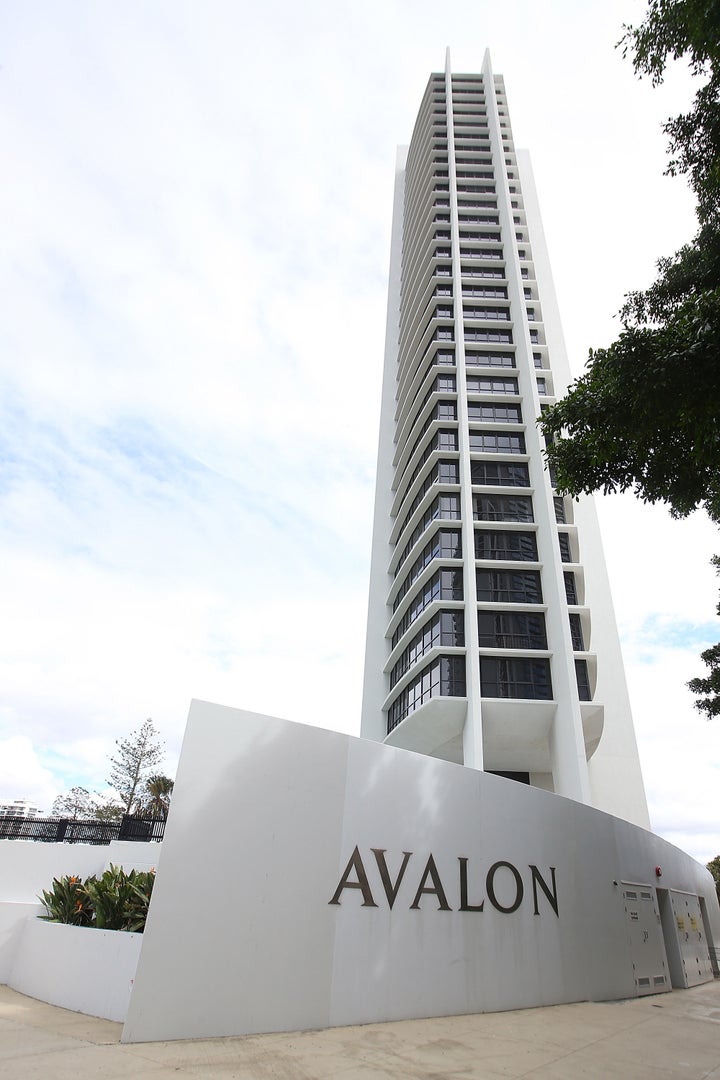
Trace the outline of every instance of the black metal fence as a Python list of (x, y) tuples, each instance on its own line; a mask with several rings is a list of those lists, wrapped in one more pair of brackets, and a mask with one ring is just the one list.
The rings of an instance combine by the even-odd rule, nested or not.
[(143, 842), (163, 840), (166, 819), (126, 815), (118, 819), (110, 821), (88, 820), (73, 820), (65, 818), (46, 818), (0, 817), (0, 839), (19, 839), (55, 843), (69, 843), (108, 844), (114, 840), (122, 840)]

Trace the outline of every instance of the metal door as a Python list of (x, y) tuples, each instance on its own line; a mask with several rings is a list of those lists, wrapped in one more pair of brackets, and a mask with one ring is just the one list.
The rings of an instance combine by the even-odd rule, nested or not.
[(654, 888), (650, 885), (622, 882), (623, 894), (637, 996), (665, 992), (671, 990), (659, 911)]
[(701, 910), (698, 896), (694, 894), (670, 890), (670, 897), (675, 924), (685, 985), (689, 987), (713, 980), (713, 975), (708, 946), (705, 936)]

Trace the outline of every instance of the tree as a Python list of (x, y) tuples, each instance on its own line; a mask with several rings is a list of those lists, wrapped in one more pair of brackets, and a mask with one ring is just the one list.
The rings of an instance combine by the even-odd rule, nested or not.
[(125, 740), (116, 740), (116, 756), (110, 758), (111, 772), (107, 782), (119, 795), (122, 812), (129, 815), (140, 801), (143, 783), (154, 768), (163, 758), (163, 749), (152, 720), (148, 719)]
[(171, 798), (174, 786), (174, 780), (164, 775), (157, 774), (149, 776), (144, 785), (145, 796), (142, 802), (143, 813), (159, 818), (167, 818)]
[(96, 820), (106, 822), (118, 820), (123, 814), (123, 808), (118, 802), (104, 800), (97, 804), (94, 816)]
[(671, 175), (686, 174), (698, 201), (698, 217), (702, 224), (717, 217), (720, 185), (719, 151), (720, 147), (720, 13), (717, 0), (650, 0), (646, 18), (639, 27), (624, 26), (623, 55), (633, 52), (633, 64), (636, 74), (650, 76), (654, 86), (662, 83), (668, 59), (689, 58), (691, 72), (696, 76), (707, 76), (707, 81), (697, 90), (691, 110), (667, 121), (663, 128), (670, 137), (669, 149), (672, 156), (667, 171)]
[(626, 27), (621, 44), (632, 56), (636, 74), (650, 76), (655, 84), (661, 82), (668, 60), (688, 56), (693, 74), (707, 79), (696, 93), (691, 111), (670, 120), (664, 127), (670, 138), (671, 159), (667, 172), (686, 174), (697, 197), (698, 235), (673, 256), (658, 262), (659, 277), (647, 291), (629, 294), (621, 311), (622, 333), (608, 348), (591, 351), (586, 373), (572, 385), (567, 396), (545, 412), (541, 422), (548, 444), (547, 459), (554, 471), (557, 490), (571, 494), (632, 490), (646, 502), (666, 502), (674, 516), (683, 517), (702, 505), (714, 521), (720, 522), (720, 366), (717, 361), (720, 350), (720, 8), (716, 0), (651, 0), (644, 22), (638, 28)]
[(95, 796), (82, 786), (73, 786), (65, 795), (59, 796), (53, 802), (51, 812), (53, 817), (67, 818), (73, 820), (94, 819), (97, 809), (97, 802)]
[[(692, 692), (697, 695), (702, 695), (694, 704), (699, 711), (707, 713), (708, 720), (720, 714), (720, 644), (717, 644), (701, 653), (701, 658), (710, 670), (710, 674), (704, 678), (695, 678), (689, 681), (687, 685)], [(717, 571), (720, 572), (720, 556), (714, 556), (711, 560)], [(717, 607), (717, 611), (720, 616), (720, 602)]]
[(720, 855), (714, 858), (707, 864), (707, 868), (710, 872), (715, 882), (718, 898), (720, 901)]

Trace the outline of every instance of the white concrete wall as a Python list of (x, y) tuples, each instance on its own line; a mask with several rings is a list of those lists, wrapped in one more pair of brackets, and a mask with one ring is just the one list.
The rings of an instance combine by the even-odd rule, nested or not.
[(26, 922), (44, 913), (40, 903), (0, 902), (0, 983), (7, 983), (9, 978), (16, 955), (23, 928)]
[(50, 923), (31, 918), (25, 920), (12, 967), (7, 980), (8, 985), (23, 994), (72, 1010), (117, 1021), (125, 1019), (143, 935), (116, 931), (109, 931)]
[[(715, 944), (720, 944), (720, 912), (711, 875), (685, 854), (643, 829), (571, 800), (498, 777), (381, 744), (206, 703), (193, 702), (183, 747), (164, 849), (123, 1038), (127, 1041), (230, 1035), (518, 1008), (588, 999), (599, 1000), (631, 996), (636, 992), (621, 882), (656, 884), (655, 867), (662, 866), (662, 886), (704, 896)], [(538, 885), (533, 895), (533, 865), (556, 895), (557, 913)], [(461, 867), (467, 870), (467, 902), (461, 911)], [(347, 885), (331, 903), (344, 877)]]
[(162, 844), (124, 841), (114, 841), (107, 845), (72, 844), (35, 842), (23, 840), (0, 840), (0, 983), (9, 982), (22, 937), (25, 924), (28, 920), (35, 920), (44, 910), (38, 899), (44, 889), (50, 890), (53, 878), (76, 874), (84, 879), (92, 874), (99, 875), (112, 864), (126, 869), (148, 870), (157, 867)]
[(133, 869), (142, 870), (157, 868), (161, 847), (160, 843), (122, 842), (114, 841), (107, 845), (72, 844), (36, 842), (24, 840), (0, 840), (0, 904), (8, 902), (35, 902), (43, 889), (50, 888), (53, 878), (74, 874), (84, 878), (93, 874), (100, 875), (111, 863), (127, 870)]

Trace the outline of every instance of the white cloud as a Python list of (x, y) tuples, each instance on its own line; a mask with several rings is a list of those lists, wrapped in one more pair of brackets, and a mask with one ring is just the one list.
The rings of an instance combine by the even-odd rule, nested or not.
[[(31, 738), (27, 736), (18, 735), (0, 739), (0, 802), (6, 799), (25, 799), (43, 810), (49, 810), (53, 800), (59, 792), (60, 786), (55, 773), (41, 763)], [(3, 796), (3, 791), (9, 794)]]

